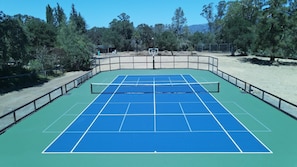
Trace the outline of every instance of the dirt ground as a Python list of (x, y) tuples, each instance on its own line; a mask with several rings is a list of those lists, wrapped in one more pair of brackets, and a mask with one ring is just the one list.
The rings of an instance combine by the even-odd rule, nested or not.
[(270, 64), (269, 62), (269, 58), (261, 58), (254, 56), (235, 57), (227, 56), (223, 54), (213, 54), (211, 55), (219, 58), (219, 69), (242, 80), (247, 82), (282, 98), (297, 105), (297, 84), (296, 86), (297, 80), (297, 61), (291, 60), (278, 59), (276, 63)]
[[(297, 92), (296, 88), (297, 76), (297, 61), (291, 60), (277, 59), (278, 62), (272, 65), (268, 64), (268, 58), (261, 58), (252, 56), (236, 57), (228, 56), (228, 53), (193, 52), (194, 54), (201, 55), (213, 56), (219, 58), (219, 69), (242, 80), (247, 82), (267, 91), (297, 105)], [(52, 80), (40, 86), (25, 89), (18, 91), (11, 92), (0, 96), (0, 116), (14, 109), (35, 99), (40, 96), (45, 94), (56, 88), (61, 86), (74, 79), (86, 73), (86, 72), (81, 71), (79, 72), (73, 72), (67, 73), (63, 76)], [(119, 55), (135, 54), (135, 52), (131, 53), (124, 52), (126, 53), (116, 53)], [(176, 52), (173, 54), (189, 54), (189, 52)]]
[(86, 73), (87, 72), (81, 71), (77, 71), (79, 72), (70, 72), (66, 73), (62, 76), (51, 80), (49, 82), (45, 83), (42, 85), (29, 88), (26, 88), (19, 91), (16, 91), (10, 92), (0, 96), (0, 116), (27, 103), (32, 101), (37, 98), (65, 84)]
[[(269, 58), (258, 57), (254, 56), (230, 56), (230, 53), (224, 53), (202, 52), (192, 52), (192, 54), (198, 55), (218, 57), (219, 61), (219, 69), (224, 72), (234, 76), (242, 80), (262, 89), (286, 100), (295, 104), (297, 104), (297, 84), (297, 60), (277, 59), (275, 63), (271, 64), (270, 65)], [(147, 51), (146, 51), (137, 53), (132, 52), (117, 53), (124, 56), (130, 54), (141, 55), (147, 54)], [(191, 52), (172, 52), (176, 55), (187, 55), (191, 54)], [(159, 54), (164, 55), (171, 55), (171, 52), (167, 51), (168, 52), (159, 52)]]

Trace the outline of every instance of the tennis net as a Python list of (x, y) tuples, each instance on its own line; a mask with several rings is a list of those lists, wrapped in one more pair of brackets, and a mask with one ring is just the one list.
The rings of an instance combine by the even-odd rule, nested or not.
[(164, 94), (169, 93), (173, 94), (194, 93), (201, 93), (205, 92), (216, 93), (220, 91), (220, 83), (218, 82), (205, 82), (201, 83), (169, 83), (147, 84), (137, 84), (121, 83), (123, 84), (117, 83), (91, 83), (91, 93), (94, 94), (143, 94), (147, 93)]

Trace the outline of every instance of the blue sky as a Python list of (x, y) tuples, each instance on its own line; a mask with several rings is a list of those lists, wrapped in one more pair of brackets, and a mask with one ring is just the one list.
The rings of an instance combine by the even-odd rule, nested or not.
[(180, 6), (183, 10), (187, 19), (187, 25), (200, 24), (207, 23), (206, 19), (200, 15), (203, 5), (211, 3), (218, 4), (219, 0), (0, 0), (0, 10), (9, 15), (22, 14), (26, 14), (45, 20), (45, 9), (48, 4), (53, 8), (58, 2), (68, 17), (71, 9), (71, 5), (74, 4), (77, 11), (81, 13), (81, 14), (88, 24), (88, 28), (91, 28), (95, 26), (100, 27), (108, 27), (110, 22), (123, 12), (130, 16), (130, 21), (134, 23), (134, 26), (144, 23), (149, 25), (153, 25), (157, 23), (171, 24), (171, 19), (174, 15), (175, 10)]

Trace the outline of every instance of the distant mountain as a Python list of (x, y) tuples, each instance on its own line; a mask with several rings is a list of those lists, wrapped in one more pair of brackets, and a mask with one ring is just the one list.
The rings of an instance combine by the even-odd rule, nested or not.
[(209, 31), (209, 27), (207, 23), (205, 24), (201, 24), (188, 26), (189, 30), (191, 33), (200, 32), (208, 32)]

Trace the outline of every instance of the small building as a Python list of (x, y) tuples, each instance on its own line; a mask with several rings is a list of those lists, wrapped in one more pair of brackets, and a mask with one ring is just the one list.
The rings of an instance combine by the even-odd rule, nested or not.
[(97, 48), (97, 54), (102, 53), (111, 53), (116, 50), (115, 46), (111, 45), (97, 45), (96, 50)]

